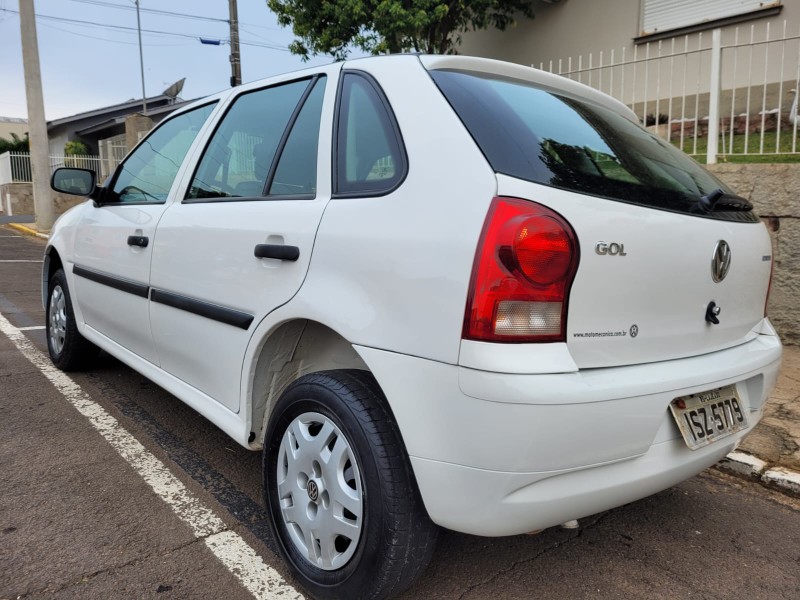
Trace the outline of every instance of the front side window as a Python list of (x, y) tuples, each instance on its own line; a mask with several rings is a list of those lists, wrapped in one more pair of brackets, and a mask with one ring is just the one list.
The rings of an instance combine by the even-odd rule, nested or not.
[(405, 154), (396, 123), (387, 103), (370, 79), (358, 73), (346, 73), (342, 85), (336, 148), (336, 192), (340, 194), (376, 194), (387, 193), (395, 188), (404, 179), (406, 168)]
[(216, 199), (250, 197), (260, 197), (264, 195), (271, 168), (300, 101), (316, 81), (306, 79), (246, 93), (237, 98), (214, 133), (201, 159), (187, 195), (188, 199)]
[(190, 147), (215, 105), (208, 104), (169, 119), (152, 132), (125, 160), (120, 167), (108, 198), (106, 202), (133, 203), (161, 203), (165, 202), (180, 167)]

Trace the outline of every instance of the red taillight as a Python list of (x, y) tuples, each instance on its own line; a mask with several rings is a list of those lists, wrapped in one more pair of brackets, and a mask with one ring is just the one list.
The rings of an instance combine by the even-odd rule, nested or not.
[(486, 219), (475, 258), (465, 316), (463, 335), (465, 339), (499, 342), (542, 342), (565, 341), (567, 299), (578, 262), (579, 251), (576, 238), (570, 225), (557, 213), (536, 203), (514, 198), (498, 197), (493, 200)]

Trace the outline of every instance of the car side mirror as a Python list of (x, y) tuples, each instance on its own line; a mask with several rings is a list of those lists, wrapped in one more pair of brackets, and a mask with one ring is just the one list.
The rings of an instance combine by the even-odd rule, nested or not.
[(51, 180), (51, 188), (56, 191), (62, 193), (83, 196), (92, 197), (96, 189), (96, 175), (94, 171), (88, 169), (72, 168), (59, 168), (54, 171)]

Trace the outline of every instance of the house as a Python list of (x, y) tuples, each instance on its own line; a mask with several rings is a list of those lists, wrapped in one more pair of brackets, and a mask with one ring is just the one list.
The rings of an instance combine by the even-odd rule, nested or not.
[(147, 98), (144, 102), (140, 99), (133, 99), (120, 103), (49, 121), (47, 125), (50, 156), (63, 156), (65, 144), (70, 141), (81, 141), (86, 145), (91, 155), (99, 155), (104, 158), (118, 155), (119, 160), (140, 138), (142, 133), (148, 131), (158, 122), (179, 107), (187, 103), (178, 97), (182, 89), (184, 81), (183, 79), (168, 87), (162, 94)]
[[(105, 180), (113, 171), (132, 147), (161, 120), (178, 108), (194, 100), (185, 101), (178, 98), (184, 83), (183, 79), (168, 87), (162, 94), (144, 99), (144, 109), (142, 100), (130, 100), (117, 104), (50, 121), (47, 124), (49, 143), (50, 165), (52, 169), (66, 165), (94, 169), (100, 181)], [(27, 215), (33, 213), (32, 174), (28, 153), (0, 153), (0, 212), (9, 215)], [(55, 194), (54, 205), (57, 214), (82, 201), (80, 197)], [(79, 141), (87, 145), (88, 155), (65, 157), (65, 144), (70, 141)], [(27, 122), (20, 119), (0, 120), (0, 132), (4, 124), (17, 127), (14, 131), (27, 132)]]
[(611, 49), (619, 52), (626, 46), (630, 58), (634, 49), (650, 42), (652, 53), (657, 51), (653, 44), (659, 41), (663, 52), (672, 45), (673, 38), (681, 47), (688, 34), (690, 47), (700, 32), (709, 32), (715, 28), (722, 28), (723, 43), (733, 43), (737, 26), (741, 41), (746, 41), (750, 32), (750, 25), (758, 22), (761, 35), (765, 24), (770, 23), (772, 39), (782, 35), (783, 21), (792, 25), (788, 35), (796, 35), (800, 19), (800, 3), (795, 0), (760, 1), (756, 0), (739, 0), (726, 2), (717, 0), (601, 0), (533, 0), (535, 19), (520, 19), (515, 26), (503, 31), (492, 29), (466, 34), (458, 51), (463, 54), (482, 56), (533, 66), (562, 60), (562, 71), (567, 59), (593, 54), (596, 66), (601, 51), (605, 51), (605, 59), (609, 61)]

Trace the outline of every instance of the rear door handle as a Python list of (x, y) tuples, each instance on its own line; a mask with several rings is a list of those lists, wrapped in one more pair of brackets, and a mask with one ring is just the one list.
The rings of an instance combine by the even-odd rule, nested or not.
[(132, 235), (127, 238), (127, 244), (130, 246), (137, 246), (142, 248), (146, 248), (149, 242), (149, 238), (146, 236), (140, 236)]
[(254, 256), (258, 258), (269, 258), (287, 261), (296, 261), (299, 257), (299, 248), (295, 246), (276, 244), (259, 244), (255, 246), (254, 252)]

